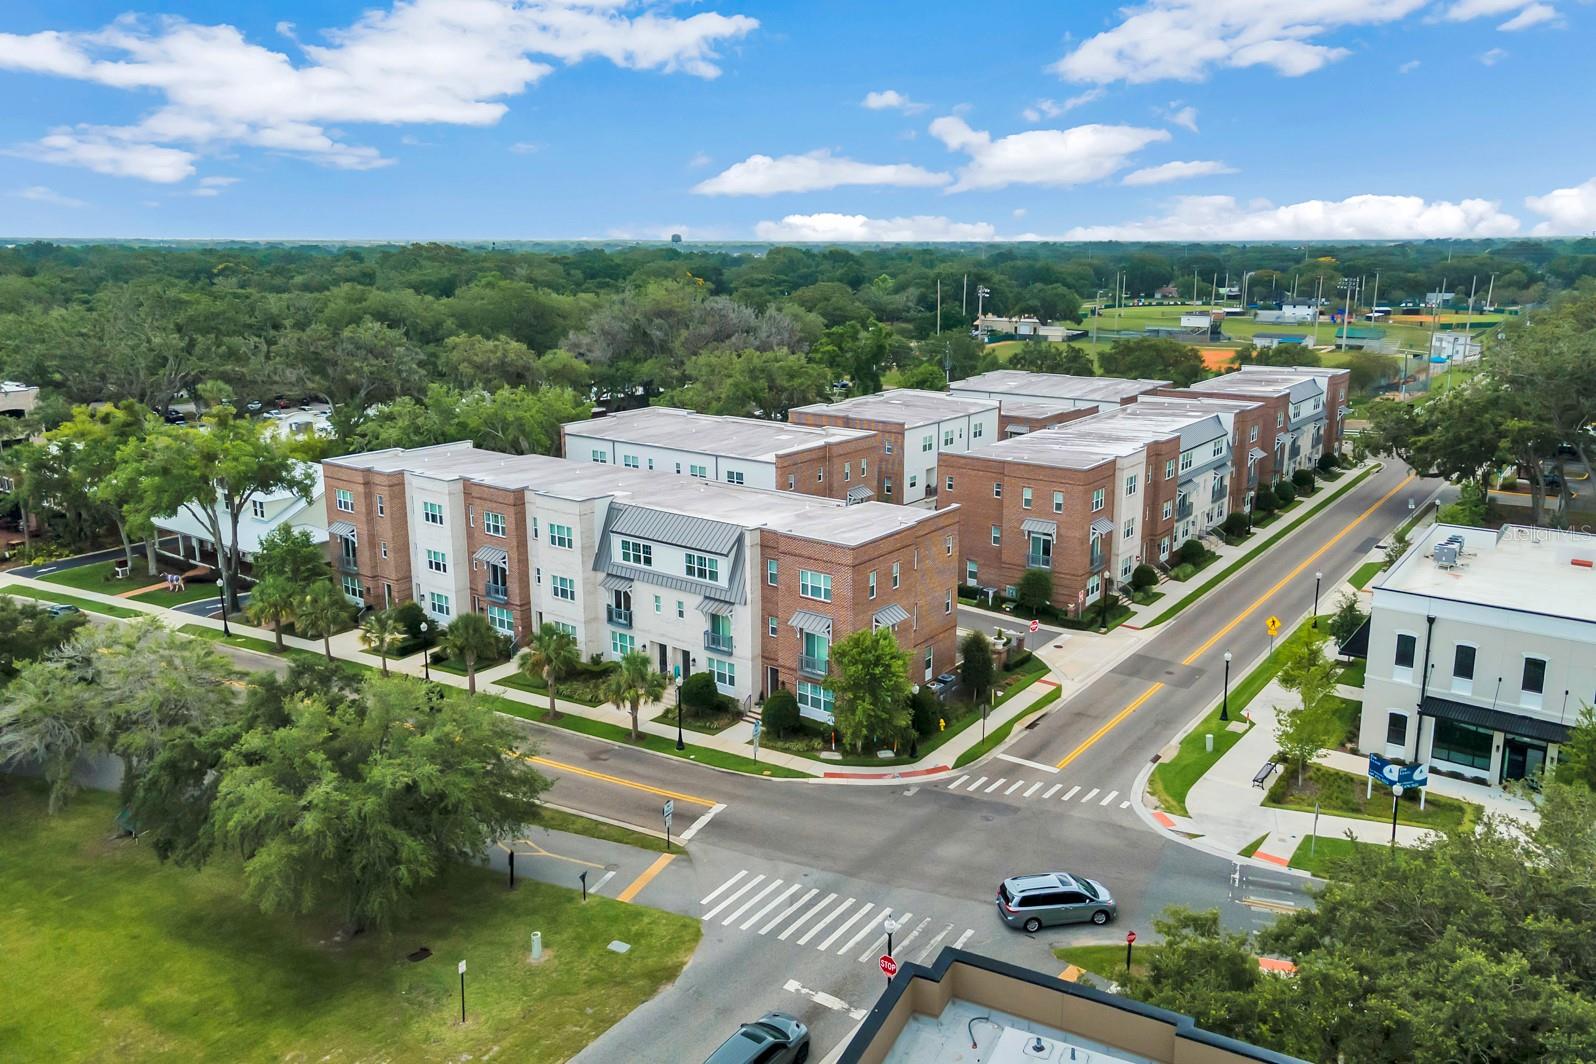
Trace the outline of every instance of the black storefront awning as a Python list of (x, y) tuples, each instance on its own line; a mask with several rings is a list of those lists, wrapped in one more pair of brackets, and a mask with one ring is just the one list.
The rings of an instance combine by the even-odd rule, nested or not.
[(1371, 621), (1367, 618), (1358, 629), (1338, 649), (1339, 656), (1365, 659), (1367, 658)]
[(1462, 702), (1452, 699), (1429, 695), (1422, 700), (1419, 711), (1421, 715), (1450, 720), (1529, 739), (1560, 744), (1566, 742), (1571, 730), (1569, 726), (1552, 721), (1538, 719)]

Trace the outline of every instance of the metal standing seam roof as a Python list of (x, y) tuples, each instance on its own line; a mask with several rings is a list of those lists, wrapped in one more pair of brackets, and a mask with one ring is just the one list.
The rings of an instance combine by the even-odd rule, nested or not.
[(1267, 457), (1267, 453), (1259, 448), (1254, 447), (1249, 450), (1249, 462), (1255, 462)]
[(1113, 533), (1115, 529), (1114, 522), (1106, 518), (1099, 518), (1092, 521), (1090, 528), (1090, 532), (1100, 535), (1108, 535)]
[(600, 580), (601, 589), (607, 591), (627, 590), (632, 586), (633, 580), (629, 577), (617, 575), (607, 575)]
[(732, 616), (734, 609), (731, 603), (712, 600), (707, 598), (700, 601), (699, 608), (701, 613), (707, 616), (717, 615), (724, 616)]
[(1029, 518), (1022, 521), (1021, 526), (1022, 531), (1029, 533), (1036, 533), (1057, 536), (1057, 522), (1049, 520), (1034, 518)]
[(890, 604), (875, 612), (873, 619), (874, 627), (893, 627), (910, 619), (910, 614), (899, 604)]
[(805, 610), (797, 610), (787, 623), (801, 632), (817, 634), (830, 635), (832, 630), (832, 622), (830, 618), (820, 614)]
[(1421, 716), (1426, 715), (1440, 719), (1447, 719), (1513, 735), (1561, 744), (1568, 740), (1571, 728), (1557, 722), (1533, 718), (1428, 694), (1421, 702), (1419, 710)]
[(356, 529), (352, 522), (346, 521), (338, 521), (331, 523), (328, 527), (329, 535), (346, 537), (352, 539), (356, 538)]
[(621, 504), (616, 507), (621, 511), (614, 519), (610, 531), (694, 550), (702, 550), (721, 555), (729, 554), (741, 540), (744, 530), (741, 526), (647, 507)]
[(874, 493), (872, 489), (866, 486), (858, 486), (848, 489), (845, 498), (848, 503), (857, 503), (867, 501), (874, 497)]
[(509, 557), (507, 550), (489, 545), (478, 548), (472, 559), (477, 562), (490, 563), (497, 563), (501, 565), (508, 565)]

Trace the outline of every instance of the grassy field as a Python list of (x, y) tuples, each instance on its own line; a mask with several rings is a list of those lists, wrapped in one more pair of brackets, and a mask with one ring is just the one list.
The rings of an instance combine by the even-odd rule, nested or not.
[(1290, 859), (1290, 867), (1303, 870), (1321, 878), (1330, 878), (1338, 862), (1346, 860), (1361, 851), (1386, 855), (1389, 850), (1389, 845), (1363, 842), (1340, 837), (1320, 836), (1317, 840), (1303, 839)]
[[(1177, 327), (1181, 314), (1206, 311), (1208, 306), (1163, 305), (1107, 309), (1098, 320), (1100, 329), (1117, 331), (1140, 330), (1151, 325)], [(1310, 324), (1260, 323), (1249, 317), (1227, 316), (1223, 326), (1225, 334), (1237, 342), (1250, 342), (1257, 332), (1301, 333), (1310, 336), (1310, 342), (1318, 347), (1335, 345), (1338, 326), (1332, 323), (1327, 311), (1316, 328)], [(1387, 322), (1372, 325), (1386, 337), (1411, 350), (1429, 351), (1431, 329), (1427, 320), (1423, 323)], [(1476, 328), (1501, 320), (1476, 314), (1473, 318)], [(1442, 315), (1442, 321), (1463, 321), (1464, 315)], [(1367, 327), (1370, 323), (1356, 322), (1353, 327)], [(1086, 326), (1090, 330), (1090, 318)]]
[(149, 615), (142, 611), (86, 599), (68, 594), (49, 591), (21, 585), (10, 585), (3, 588), (3, 593), (36, 601), (72, 605), (86, 612), (125, 619), (129, 619)]
[(219, 601), (218, 585), (212, 583), (188, 583), (183, 590), (173, 593), (162, 587), (130, 597), (141, 602), (167, 607), (208, 599)]
[(41, 580), (67, 587), (114, 595), (139, 588), (162, 583), (162, 577), (149, 577), (141, 558), (128, 576), (121, 579), (114, 578), (113, 573), (119, 561), (109, 560), (60, 570), (35, 577)]
[(1383, 567), (1383, 562), (1377, 560), (1364, 563), (1355, 570), (1348, 580), (1352, 586), (1361, 590), (1367, 587), (1374, 577)]
[[(538, 825), (545, 828), (623, 844), (650, 851), (665, 852), (665, 840), (633, 829), (595, 819), (561, 809), (555, 809), (544, 805), (540, 810)], [(679, 843), (673, 842), (672, 850), (677, 853), (685, 848)]]
[[(1322, 813), (1390, 823), (1393, 800), (1389, 789), (1375, 786), (1371, 797), (1365, 799), (1367, 782), (1365, 777), (1315, 764), (1308, 767), (1302, 787), (1297, 787), (1295, 770), (1283, 766), (1268, 791), (1264, 806), (1297, 809), (1312, 812), (1317, 801)], [(1481, 814), (1480, 807), (1472, 803), (1436, 795), (1427, 795), (1424, 809), (1420, 811), (1417, 790), (1411, 790), (1399, 800), (1398, 823), (1450, 832), (1471, 830)]]
[[(112, 839), (113, 796), (83, 793), (58, 817), (45, 816), (43, 795), (33, 784), (0, 776), (0, 846), (8, 869), (0, 881), (0, 939), (6, 943), (7, 962), (0, 970), (0, 1043), (11, 1060), (222, 1061), (430, 1061), (480, 1059), (551, 1062), (566, 1060), (676, 977), (700, 939), (698, 920), (596, 897), (583, 904), (579, 893), (525, 880), (509, 893), (501, 876), (475, 867), (456, 866), (418, 900), (416, 916), (391, 930), (333, 942), (333, 916), (266, 917), (244, 900), (237, 866), (226, 860), (199, 872), (159, 865), (148, 848)], [(468, 960), (468, 1024), (460, 1025), (456, 960)], [(535, 967), (526, 962), (527, 934), (534, 928), (544, 933), (545, 961)], [(631, 943), (631, 952), (616, 955), (604, 947), (615, 938)], [(434, 955), (413, 964), (405, 956), (424, 944)]]
[[(1053, 951), (1055, 958), (1065, 965), (1074, 965), (1102, 978), (1113, 980), (1123, 979), (1126, 973), (1126, 951), (1124, 943), (1055, 947)], [(1132, 954), (1132, 974), (1143, 977), (1147, 974), (1147, 964), (1158, 947), (1153, 945), (1141, 945), (1135, 947)]]

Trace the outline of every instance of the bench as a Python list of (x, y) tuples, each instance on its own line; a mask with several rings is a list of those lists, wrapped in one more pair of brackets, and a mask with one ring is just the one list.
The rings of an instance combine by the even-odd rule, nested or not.
[(1262, 788), (1267, 780), (1277, 767), (1277, 762), (1272, 760), (1265, 763), (1255, 774), (1252, 779), (1252, 786)]

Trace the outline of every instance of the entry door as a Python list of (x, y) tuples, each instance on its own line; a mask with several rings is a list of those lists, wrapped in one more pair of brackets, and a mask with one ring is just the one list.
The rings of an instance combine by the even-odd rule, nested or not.
[(1546, 747), (1526, 743), (1509, 737), (1504, 744), (1504, 754), (1502, 777), (1504, 781), (1536, 777), (1544, 768), (1546, 757)]
[(668, 672), (668, 645), (661, 643), (658, 645), (659, 672)]

